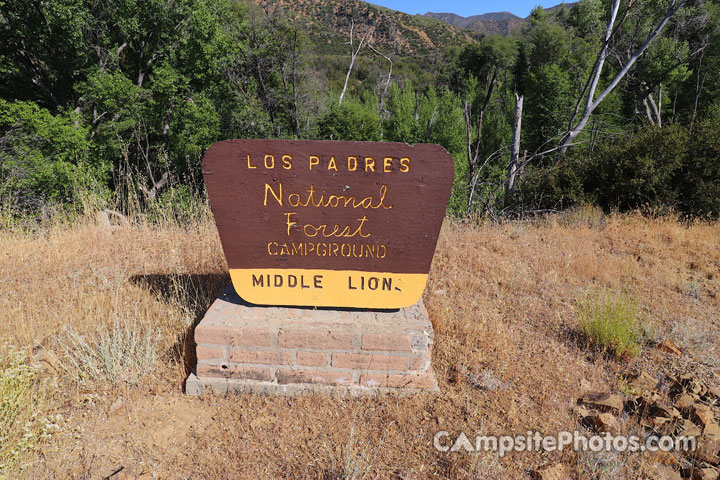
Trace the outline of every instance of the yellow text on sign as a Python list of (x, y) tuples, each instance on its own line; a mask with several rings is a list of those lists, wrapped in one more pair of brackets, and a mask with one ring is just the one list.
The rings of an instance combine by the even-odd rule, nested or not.
[(233, 285), (239, 296), (248, 302), (261, 305), (277, 305), (296, 306), (305, 305), (337, 307), (380, 308), (403, 308), (414, 304), (420, 299), (427, 280), (428, 274), (383, 273), (343, 270), (305, 269), (229, 269)]

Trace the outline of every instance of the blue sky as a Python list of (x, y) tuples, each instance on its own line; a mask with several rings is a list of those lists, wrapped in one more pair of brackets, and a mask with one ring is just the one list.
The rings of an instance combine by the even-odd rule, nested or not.
[(492, 12), (508, 11), (520, 17), (526, 17), (535, 6), (551, 7), (563, 2), (559, 0), (548, 1), (530, 0), (479, 1), (449, 0), (368, 0), (372, 3), (411, 14), (423, 14), (427, 12), (448, 12), (463, 16), (469, 16)]

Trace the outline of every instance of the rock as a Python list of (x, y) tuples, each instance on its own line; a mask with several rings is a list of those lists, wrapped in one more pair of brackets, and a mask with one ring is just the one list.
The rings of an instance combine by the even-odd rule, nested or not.
[(111, 405), (109, 409), (109, 414), (112, 415), (122, 407), (124, 402), (122, 397), (118, 397)]
[(703, 396), (707, 391), (707, 389), (703, 383), (699, 381), (695, 380), (688, 385), (688, 391), (693, 394), (700, 396)]
[(711, 409), (707, 405), (697, 404), (693, 406), (691, 415), (691, 419), (696, 421), (705, 429), (709, 425), (715, 424), (714, 415)]
[(700, 468), (694, 471), (693, 476), (693, 480), (718, 480), (720, 473), (717, 468), (711, 467), (707, 467), (705, 468)]
[(643, 370), (630, 384), (633, 389), (637, 392), (643, 393), (648, 392), (654, 391), (657, 387), (659, 382), (653, 377)]
[(647, 413), (652, 416), (660, 416), (670, 418), (681, 418), (681, 414), (677, 409), (670, 405), (655, 401), (648, 407)]
[(573, 408), (573, 411), (575, 415), (576, 415), (581, 419), (583, 419), (590, 416), (591, 412), (587, 409), (582, 406), (577, 406)]
[(582, 403), (589, 406), (599, 408), (603, 410), (614, 410), (616, 414), (622, 412), (624, 403), (621, 397), (615, 394), (603, 393), (589, 393), (582, 398)]
[(586, 421), (598, 432), (606, 432), (615, 435), (619, 434), (620, 430), (620, 425), (616, 417), (607, 412), (589, 416)]
[(656, 480), (682, 480), (680, 473), (669, 466), (660, 464), (655, 464), (648, 470), (649, 479)]
[(677, 425), (676, 431), (680, 435), (688, 437), (699, 437), (702, 433), (702, 429), (694, 423), (688, 420), (680, 420)]
[(663, 352), (672, 354), (677, 355), (682, 355), (682, 351), (679, 349), (675, 343), (667, 339), (665, 339), (658, 345), (658, 349)]
[(570, 477), (566, 470), (565, 466), (562, 464), (551, 465), (545, 466), (531, 472), (532, 478), (536, 480), (569, 480)]
[(700, 438), (698, 442), (697, 449), (697, 457), (703, 461), (714, 464), (720, 463), (720, 441), (716, 440), (709, 440), (704, 438)]
[(704, 436), (711, 440), (720, 440), (720, 426), (716, 423), (711, 423), (706, 425), (702, 432)]
[(670, 452), (660, 450), (653, 453), (651, 458), (652, 462), (658, 464), (669, 465), (673, 465), (677, 463), (677, 460), (674, 455)]
[(675, 401), (675, 405), (682, 413), (688, 414), (692, 409), (695, 403), (695, 399), (688, 394), (684, 393), (678, 397)]
[(673, 427), (673, 423), (670, 418), (657, 416), (652, 419), (652, 429), (656, 432), (663, 435), (668, 435), (672, 433)]
[(708, 387), (706, 395), (716, 400), (720, 400), (720, 387), (714, 386), (710, 386), (712, 387)]
[(36, 361), (40, 363), (42, 373), (47, 374), (56, 374), (59, 370), (59, 365), (56, 357), (47, 351), (44, 347), (38, 346), (33, 349), (33, 356)]

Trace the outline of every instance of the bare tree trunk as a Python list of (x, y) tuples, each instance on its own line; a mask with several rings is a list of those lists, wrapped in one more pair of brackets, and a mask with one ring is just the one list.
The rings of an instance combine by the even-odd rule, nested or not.
[(522, 120), (523, 102), (524, 96), (517, 93), (515, 93), (515, 105), (513, 125), (512, 146), (510, 161), (508, 168), (508, 177), (506, 185), (506, 197), (508, 197), (512, 194), (518, 169), (518, 163), (520, 151), (521, 127)]
[[(490, 83), (488, 87), (482, 108), (479, 115), (477, 133), (477, 143), (476, 150), (479, 150), (479, 145), (481, 140), (484, 117), (488, 107), (492, 94), (495, 84), (496, 86), (497, 79), (498, 69), (496, 68), (493, 73)], [(477, 163), (477, 157), (475, 162)]]
[(607, 87), (595, 99), (595, 93), (605, 60), (608, 54), (609, 42), (615, 31), (614, 26), (619, 8), (620, 0), (613, 0), (611, 13), (606, 30), (604, 41), (593, 69), (585, 102), (585, 107), (582, 115), (575, 125), (571, 125), (560, 143), (560, 149), (563, 153), (587, 125), (589, 118), (601, 102), (613, 91), (635, 63), (659, 34), (671, 18), (680, 8), (684, 6), (687, 0), (672, 0), (664, 16), (658, 24), (648, 35), (644, 43), (630, 55), (629, 59), (615, 76)]
[(350, 34), (350, 42), (349, 40), (351, 54), (351, 58), (348, 70), (345, 78), (344, 85), (339, 98), (338, 106), (341, 105), (345, 95), (349, 79), (354, 66), (355, 59), (362, 48), (367, 39), (370, 32), (369, 28), (366, 33), (360, 40), (357, 49), (354, 48), (353, 40), (354, 36), (354, 20), (352, 20)]
[(642, 101), (645, 109), (645, 113), (649, 124), (654, 126), (655, 124), (648, 100), (648, 96), (644, 97)]
[(696, 91), (693, 110), (692, 116), (690, 124), (690, 131), (692, 132), (696, 118), (696, 116), (702, 89), (703, 88), (706, 75), (704, 74), (701, 81), (700, 73), (702, 69), (702, 65), (704, 56), (704, 50), (700, 56), (697, 74), (696, 79)]
[(378, 51), (372, 44), (368, 42), (367, 46), (375, 53), (380, 56), (384, 58), (388, 61), (389, 65), (388, 73), (386, 81), (384, 83), (384, 87), (382, 92), (380, 96), (380, 100), (379, 109), (382, 113), (384, 106), (384, 100), (391, 82), (391, 77), (393, 69), (393, 63), (390, 57)]
[(658, 106), (655, 102), (653, 98), (652, 93), (648, 93), (647, 98), (650, 109), (655, 120), (651, 123), (658, 126), (660, 128), (662, 128), (662, 120), (660, 111)]
[(299, 102), (297, 88), (297, 52), (298, 34), (296, 29), (294, 28), (293, 48), (292, 63), (291, 80), (293, 92), (294, 113), (295, 121), (295, 134), (299, 139), (300, 135), (300, 125)]

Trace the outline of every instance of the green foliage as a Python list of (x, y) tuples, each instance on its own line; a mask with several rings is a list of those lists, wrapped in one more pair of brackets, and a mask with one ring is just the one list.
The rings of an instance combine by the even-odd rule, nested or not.
[(610, 352), (618, 356), (634, 356), (639, 353), (643, 337), (643, 326), (638, 311), (637, 302), (631, 294), (623, 293), (618, 295), (604, 294), (597, 291), (589, 294), (579, 303), (579, 321), (581, 332), (594, 344), (603, 350)]
[(37, 209), (49, 203), (81, 204), (81, 200), (91, 192), (97, 192), (101, 194), (110, 169), (109, 164), (98, 159), (93, 150), (90, 132), (80, 116), (71, 112), (55, 115), (31, 102), (16, 101), (11, 103), (0, 99), (0, 196), (3, 200), (23, 209)]
[(336, 140), (354, 140), (377, 141), (381, 138), (381, 123), (378, 111), (378, 97), (372, 94), (365, 94), (362, 99), (345, 98), (341, 106), (333, 105), (328, 113), (319, 123), (318, 132), (320, 138)]
[(672, 208), (688, 215), (717, 217), (720, 213), (720, 167), (717, 160), (720, 153), (720, 123), (708, 120), (698, 123), (692, 132), (686, 127), (676, 124), (664, 128), (648, 127), (631, 136), (621, 135), (598, 144), (592, 150), (578, 151), (565, 157), (560, 165), (551, 169), (535, 168), (528, 172), (514, 200), (516, 205), (531, 205), (535, 208), (561, 209), (585, 203), (597, 204), (607, 211), (616, 210), (625, 211), (644, 208), (660, 211)]
[[(720, 102), (720, 8), (715, 0), (691, 3), (679, 11), (614, 91), (602, 101), (576, 142), (587, 147), (572, 147), (564, 157), (532, 157), (532, 153), (552, 149), (585, 105), (586, 83), (601, 45), (609, 12), (605, 1), (586, 0), (551, 11), (535, 8), (519, 36), (488, 35), (474, 41), (437, 20), (402, 14), (363, 3), (285, 2), (271, 14), (251, 2), (216, 0), (125, 0), (119, 3), (84, 0), (49, 0), (42, 2), (0, 0), (0, 200), (5, 210), (34, 211), (49, 204), (102, 205), (114, 189), (116, 209), (143, 208), (152, 216), (174, 202), (200, 194), (200, 158), (211, 143), (226, 138), (316, 138), (440, 143), (455, 159), (455, 182), (448, 211), (460, 216), (477, 209), (561, 208), (594, 201), (606, 209), (668, 206), (693, 215), (718, 215), (717, 118), (711, 109)], [(667, 0), (642, 0), (621, 4), (620, 19), (596, 94), (608, 86), (628, 55), (644, 41), (667, 7)], [(521, 166), (513, 199), (504, 199), (515, 93), (524, 95), (520, 153), (529, 152), (532, 163)], [(386, 90), (388, 60), (366, 48), (357, 56), (343, 104), (337, 107), (337, 95), (344, 83), (348, 65), (347, 37), (352, 18), (359, 30), (371, 24), (375, 49), (392, 57), (392, 84)], [(173, 178), (161, 191), (152, 188), (162, 176)], [(664, 125), (660, 132), (647, 129), (648, 124)]]

